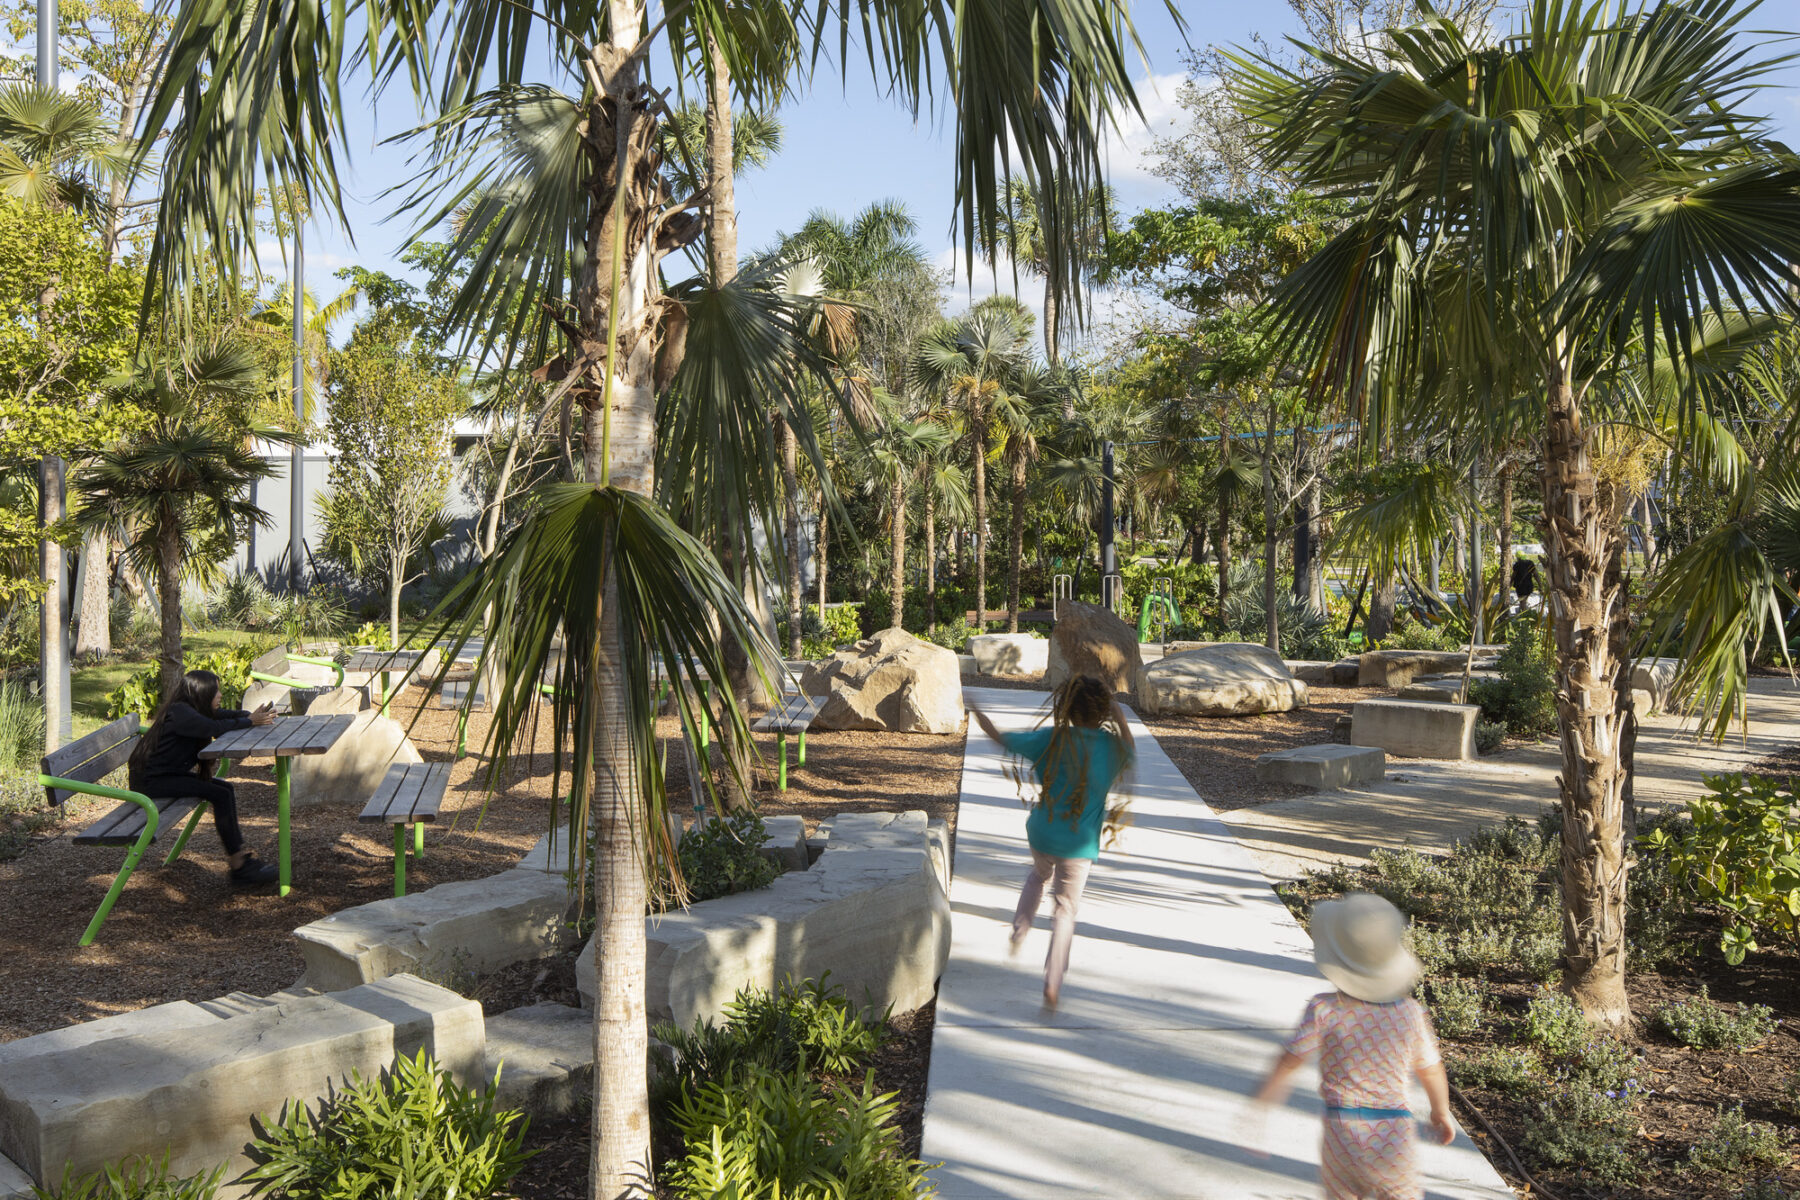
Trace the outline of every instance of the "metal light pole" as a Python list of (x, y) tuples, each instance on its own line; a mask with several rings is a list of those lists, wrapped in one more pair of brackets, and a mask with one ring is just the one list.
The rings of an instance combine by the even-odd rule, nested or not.
[[(305, 333), (302, 235), (299, 216), (295, 212), (293, 234), (293, 261), (291, 286), (293, 358), (293, 404), (297, 431), (305, 428)], [(289, 583), (291, 590), (298, 591), (302, 582), (303, 537), (305, 513), (304, 447), (298, 439), (292, 447), (290, 459), (290, 498)]]
[[(1100, 542), (1101, 602), (1106, 606), (1110, 598), (1105, 594), (1117, 572), (1116, 549), (1114, 539), (1114, 444), (1109, 440), (1102, 444), (1102, 469), (1103, 467)], [(1110, 597), (1115, 606), (1117, 597)]]
[[(45, 733), (46, 751), (56, 749), (71, 739), (69, 639), (70, 608), (67, 584), (67, 555), (61, 545), (47, 539), (39, 542), (41, 579), (46, 589), (40, 607), (40, 693), (45, 705)], [(58, 87), (58, 0), (37, 0), (36, 81), (41, 87)], [(66, 515), (66, 463), (60, 457), (45, 457), (39, 464), (39, 518), (42, 528), (62, 521)], [(47, 301), (53, 292), (47, 287), (43, 295)]]

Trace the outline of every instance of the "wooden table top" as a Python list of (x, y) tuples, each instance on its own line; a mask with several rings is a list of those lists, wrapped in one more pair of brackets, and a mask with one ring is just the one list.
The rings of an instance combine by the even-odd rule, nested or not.
[(390, 651), (359, 651), (351, 654), (344, 666), (345, 671), (363, 672), (380, 671), (405, 671), (416, 665), (423, 655), (424, 651), (412, 650)]
[(349, 714), (311, 716), (279, 716), (268, 725), (231, 731), (215, 739), (199, 752), (200, 759), (243, 758), (262, 756), (287, 757), (306, 754), (324, 754), (347, 732), (355, 717)]

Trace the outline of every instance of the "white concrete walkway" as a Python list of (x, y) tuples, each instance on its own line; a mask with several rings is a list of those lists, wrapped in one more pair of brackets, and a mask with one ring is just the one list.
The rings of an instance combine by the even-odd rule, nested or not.
[[(1264, 1159), (1246, 1146), (1245, 1101), (1311, 995), (1327, 987), (1313, 970), (1309, 940), (1273, 893), (1260, 870), (1134, 718), (1140, 761), (1130, 792), (1135, 823), (1091, 875), (1060, 1009), (1050, 1014), (1040, 1006), (1041, 964), (1047, 942), (1048, 902), (1020, 958), (1006, 958), (1008, 924), (1027, 859), (1020, 797), (997, 746), (972, 724), (966, 752), (952, 888), (953, 948), (940, 988), (924, 1125), (923, 1158), (944, 1164), (934, 1172), (942, 1200), (1296, 1200), (1318, 1196), (1316, 1076), (1302, 1077), (1294, 1100), (1269, 1120)], [(1452, 1147), (1427, 1150), (1428, 1195), (1439, 1200), (1494, 1200), (1512, 1195), (1476, 1147), (1461, 1137)], [(965, 694), (1004, 728), (1030, 728), (1041, 716), (1045, 693), (969, 688)]]

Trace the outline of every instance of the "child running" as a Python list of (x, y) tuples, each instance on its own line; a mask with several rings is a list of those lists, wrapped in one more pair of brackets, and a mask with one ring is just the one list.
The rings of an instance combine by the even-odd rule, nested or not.
[(1411, 993), (1421, 967), (1404, 945), (1405, 919), (1391, 903), (1369, 893), (1353, 893), (1340, 900), (1318, 902), (1312, 909), (1311, 931), (1318, 968), (1338, 990), (1315, 996), (1255, 1099), (1265, 1106), (1286, 1097), (1294, 1071), (1317, 1055), (1325, 1110), (1320, 1173), (1326, 1200), (1421, 1200), (1424, 1194), (1417, 1169), (1414, 1118), (1407, 1106), (1407, 1076), (1416, 1074), (1431, 1100), (1430, 1126), (1440, 1143), (1449, 1144), (1454, 1137), (1446, 1076), (1429, 1019)]
[(239, 886), (261, 886), (274, 882), (280, 875), (275, 865), (262, 862), (245, 847), (237, 816), (235, 791), (230, 783), (212, 778), (213, 763), (199, 761), (199, 752), (208, 742), (229, 731), (268, 724), (275, 719), (271, 706), (265, 705), (253, 712), (217, 709), (220, 679), (211, 671), (190, 670), (177, 682), (128, 760), (129, 788), (152, 798), (200, 797), (211, 806), (215, 827), (228, 858), (230, 883)]
[(968, 707), (984, 731), (1008, 752), (1030, 762), (1042, 794), (1025, 822), (1033, 863), (1022, 888), (1012, 927), (1010, 949), (1016, 954), (1032, 926), (1048, 881), (1053, 905), (1052, 937), (1045, 964), (1043, 999), (1047, 1006), (1056, 1007), (1068, 964), (1077, 912), (1091, 864), (1098, 859), (1109, 791), (1134, 760), (1134, 745), (1124, 716), (1104, 683), (1092, 676), (1073, 677), (1053, 693), (1051, 726), (1021, 733), (1001, 732), (974, 704)]

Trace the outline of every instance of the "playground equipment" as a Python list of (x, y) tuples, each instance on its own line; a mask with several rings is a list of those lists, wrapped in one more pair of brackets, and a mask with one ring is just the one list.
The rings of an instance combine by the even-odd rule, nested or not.
[(1060, 603), (1065, 600), (1073, 600), (1072, 576), (1068, 574), (1058, 574), (1053, 577), (1053, 603), (1052, 607), (1053, 621), (1060, 617)]
[(1169, 627), (1181, 625), (1181, 618), (1173, 593), (1173, 580), (1166, 575), (1152, 581), (1151, 588), (1142, 601), (1138, 626), (1138, 639), (1140, 643), (1151, 641), (1153, 622), (1160, 624), (1157, 640), (1164, 640)]
[(1124, 602), (1122, 574), (1116, 573), (1108, 573), (1101, 576), (1101, 606), (1117, 614), (1122, 609)]

